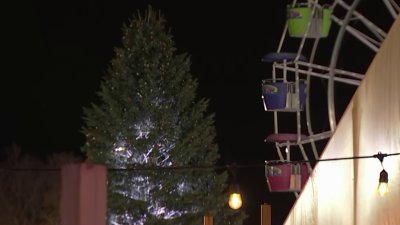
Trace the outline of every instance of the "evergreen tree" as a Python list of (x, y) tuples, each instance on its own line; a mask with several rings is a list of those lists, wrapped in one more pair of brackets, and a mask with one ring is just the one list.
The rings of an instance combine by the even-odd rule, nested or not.
[[(109, 224), (130, 224), (134, 225), (167, 224), (181, 225), (202, 224), (203, 215), (210, 214), (214, 216), (216, 224), (241, 224), (244, 217), (242, 213), (236, 213), (227, 208), (226, 173), (218, 173), (212, 168), (219, 156), (215, 138), (214, 121), (212, 115), (205, 115), (208, 103), (206, 99), (196, 100), (197, 81), (190, 75), (190, 58), (185, 54), (177, 54), (171, 34), (165, 31), (165, 21), (162, 15), (149, 8), (144, 15), (138, 13), (123, 30), (122, 46), (115, 49), (115, 56), (105, 78), (102, 82), (99, 94), (101, 102), (85, 109), (85, 125), (82, 130), (88, 139), (82, 149), (87, 155), (89, 162), (103, 163), (112, 168), (129, 169), (118, 171), (111, 171), (109, 178)], [(206, 170), (204, 166), (211, 166)]]

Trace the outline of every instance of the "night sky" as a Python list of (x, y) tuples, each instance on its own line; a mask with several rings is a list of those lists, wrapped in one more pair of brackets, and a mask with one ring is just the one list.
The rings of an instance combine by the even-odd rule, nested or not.
[[(267, 53), (276, 50), (285, 22), (286, 1), (264, 1), (264, 3), (244, 1), (231, 1), (227, 4), (210, 1), (159, 1), (129, 0), (113, 1), (109, 0), (97, 1), (92, 0), (76, 1), (35, 1), (23, 0), (5, 7), (6, 13), (2, 35), (5, 40), (1, 43), (4, 60), (0, 84), (0, 145), (4, 147), (14, 142), (20, 145), (24, 151), (44, 155), (54, 152), (68, 151), (78, 153), (85, 140), (80, 131), (82, 124), (82, 108), (99, 100), (95, 94), (99, 89), (100, 82), (113, 55), (113, 48), (120, 45), (122, 35), (121, 28), (137, 10), (145, 9), (149, 3), (164, 14), (173, 35), (179, 53), (187, 53), (191, 55), (193, 76), (199, 80), (198, 96), (210, 99), (209, 113), (215, 113), (217, 136), (221, 157), (220, 164), (228, 164), (234, 162), (245, 165), (254, 164), (261, 164), (268, 159), (278, 159), (272, 145), (264, 144), (264, 138), (273, 131), (272, 114), (264, 111), (261, 99), (261, 80), (271, 75), (271, 65), (261, 62), (261, 58)], [(293, 194), (269, 193), (264, 179), (264, 168), (239, 169), (237, 176), (244, 196), (244, 209), (250, 216), (245, 225), (259, 225), (259, 206), (266, 202), (272, 204), (273, 224), (282, 224), (294, 200)], [(328, 121), (320, 121), (321, 130), (328, 125)], [(343, 95), (349, 94), (343, 89)]]

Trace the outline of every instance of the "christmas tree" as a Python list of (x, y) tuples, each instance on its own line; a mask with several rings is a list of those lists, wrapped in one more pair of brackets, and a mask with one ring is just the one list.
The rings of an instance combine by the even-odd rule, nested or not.
[(213, 168), (218, 158), (218, 147), (215, 143), (215, 132), (213, 115), (206, 115), (208, 100), (196, 98), (197, 81), (190, 75), (190, 60), (187, 54), (177, 54), (171, 34), (165, 31), (165, 21), (162, 15), (149, 8), (145, 13), (135, 15), (128, 25), (123, 27), (122, 46), (115, 49), (115, 55), (98, 92), (101, 102), (84, 109), (85, 123), (83, 130), (87, 140), (81, 151), (86, 153), (89, 162), (106, 164), (110, 168), (116, 169), (109, 172), (108, 184), (109, 188), (109, 224), (129, 224), (133, 225), (168, 224), (181, 225), (202, 224), (203, 215), (212, 214), (216, 224), (241, 224), (244, 218), (243, 213), (237, 213), (227, 208), (226, 173), (217, 171)]

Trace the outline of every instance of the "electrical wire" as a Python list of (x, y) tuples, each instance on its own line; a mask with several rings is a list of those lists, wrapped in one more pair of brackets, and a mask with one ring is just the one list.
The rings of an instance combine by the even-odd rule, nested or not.
[[(307, 160), (285, 161), (275, 160), (271, 160), (267, 161), (263, 164), (235, 164), (235, 169), (256, 168), (261, 168), (267, 165), (295, 164), (304, 163), (311, 163), (331, 161), (349, 160), (353, 160), (373, 158), (378, 158), (382, 162), (385, 157), (396, 156), (400, 155), (400, 153), (389, 153), (389, 154), (378, 152), (378, 154), (363, 156), (344, 157), (323, 159)], [(177, 171), (188, 170), (221, 170), (230, 169), (233, 165), (207, 165), (185, 166), (170, 166), (166, 167), (154, 166), (148, 166), (144, 165), (142, 166), (136, 166), (129, 168), (108, 168), (107, 170), (110, 172), (115, 172), (138, 171), (150, 171), (173, 170)], [(1, 168), (0, 166), (0, 170), (20, 172), (44, 172), (61, 171), (61, 168), (20, 168), (16, 167), (12, 168)]]

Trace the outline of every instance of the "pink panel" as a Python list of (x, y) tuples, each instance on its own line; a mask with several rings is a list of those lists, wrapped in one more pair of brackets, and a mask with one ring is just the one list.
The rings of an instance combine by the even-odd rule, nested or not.
[(269, 166), (272, 172), (267, 175), (267, 180), (269, 188), (271, 192), (283, 192), (300, 191), (304, 186), (309, 176), (308, 169), (306, 164), (300, 164), (300, 173), (297, 178), (299, 183), (296, 186), (294, 178), (296, 179), (291, 172), (292, 168), (292, 164), (284, 164), (282, 165)]
[(106, 225), (106, 208), (107, 188), (106, 184), (107, 174), (106, 166), (87, 163), (81, 163), (79, 164), (70, 164), (62, 166), (61, 195), (61, 225)]
[(61, 192), (60, 209), (61, 225), (67, 225), (78, 224), (78, 209), (77, 205), (79, 204), (78, 197), (79, 199), (79, 177), (80, 179), (79, 172), (79, 167), (71, 164), (72, 165), (63, 165), (61, 172)]

